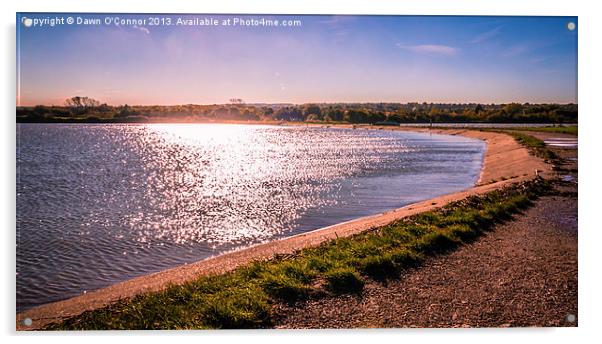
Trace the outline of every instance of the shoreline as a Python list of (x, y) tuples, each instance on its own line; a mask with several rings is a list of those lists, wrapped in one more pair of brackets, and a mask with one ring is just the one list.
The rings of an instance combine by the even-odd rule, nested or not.
[[(487, 145), (484, 155), (480, 178), (475, 186), (466, 190), (433, 198), (382, 213), (353, 220), (274, 241), (257, 245), (190, 264), (131, 279), (111, 286), (68, 299), (39, 306), (17, 314), (17, 330), (29, 330), (41, 328), (48, 324), (80, 314), (85, 311), (100, 308), (121, 299), (135, 296), (146, 292), (159, 291), (172, 284), (179, 284), (206, 275), (220, 274), (257, 260), (268, 259), (281, 254), (289, 254), (299, 249), (318, 245), (323, 242), (340, 237), (344, 237), (359, 233), (371, 228), (384, 225), (401, 218), (437, 208), (472, 195), (482, 194), (511, 184), (535, 178), (536, 170), (545, 175), (551, 171), (551, 167), (540, 159), (530, 154), (528, 150), (507, 134), (460, 129), (437, 129), (369, 126), (368, 129), (379, 130), (398, 130), (420, 132), (428, 132), (447, 135), (460, 135), (485, 141)], [(32, 326), (24, 326), (22, 321), (27, 318), (34, 320)]]

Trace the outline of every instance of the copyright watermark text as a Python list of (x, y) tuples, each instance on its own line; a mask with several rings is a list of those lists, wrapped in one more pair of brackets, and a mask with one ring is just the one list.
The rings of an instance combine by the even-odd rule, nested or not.
[(301, 19), (293, 18), (278, 18), (250, 16), (227, 16), (223, 15), (217, 16), (190, 15), (184, 16), (156, 15), (144, 15), (128, 16), (112, 15), (82, 16), (72, 15), (64, 16), (59, 15), (55, 16), (22, 17), (21, 22), (25, 27), (42, 28), (50, 28), (67, 25), (74, 26), (99, 26), (132, 27), (136, 28), (145, 27), (215, 27), (219, 26), (228, 27), (266, 27), (271, 28), (284, 27), (301, 27), (303, 24)]

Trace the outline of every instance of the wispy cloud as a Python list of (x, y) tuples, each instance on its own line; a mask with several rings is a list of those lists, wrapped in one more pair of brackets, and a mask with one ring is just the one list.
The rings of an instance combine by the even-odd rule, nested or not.
[(354, 16), (342, 16), (338, 15), (340, 16), (331, 16), (326, 19), (318, 21), (319, 23), (323, 24), (336, 26), (338, 25), (347, 23), (352, 22), (356, 19)]
[(413, 53), (423, 54), (430, 55), (438, 55), (451, 56), (456, 55), (459, 51), (459, 49), (455, 47), (444, 45), (429, 44), (419, 45), (406, 45), (399, 43), (396, 45), (400, 48)]
[(535, 58), (531, 58), (530, 61), (531, 63), (538, 64), (547, 60), (549, 58), (545, 57), (533, 57)]
[(135, 29), (136, 29), (146, 34), (150, 34), (150, 32), (148, 28), (140, 26), (135, 25), (131, 26)]
[(493, 29), (482, 33), (476, 36), (472, 41), (470, 42), (474, 44), (484, 42), (494, 37), (499, 34), (503, 26), (499, 26)]
[(331, 31), (334, 43), (340, 43), (345, 41), (348, 35), (347, 24), (355, 21), (355, 18), (352, 16), (342, 16), (330, 16), (317, 22), (327, 27)]
[(530, 50), (529, 46), (523, 44), (519, 44), (511, 47), (503, 53), (503, 56), (508, 57), (513, 57), (527, 52)]

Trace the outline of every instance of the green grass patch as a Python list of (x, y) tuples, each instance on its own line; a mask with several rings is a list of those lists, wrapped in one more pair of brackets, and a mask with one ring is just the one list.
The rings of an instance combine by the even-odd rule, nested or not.
[[(557, 154), (556, 154), (546, 146), (544, 141), (525, 133), (513, 130), (500, 130), (498, 129), (492, 130), (482, 129), (485, 131), (491, 131), (500, 132), (508, 134), (513, 137), (516, 141), (525, 147), (533, 154), (543, 159), (547, 162), (552, 162), (557, 163), (561, 160)], [(519, 129), (522, 131), (524, 128)]]
[[(488, 128), (479, 128), (480, 131), (503, 133), (510, 135), (519, 143), (529, 150), (533, 154), (543, 159), (547, 162), (560, 163), (561, 161), (560, 157), (547, 147), (544, 141), (524, 132), (527, 131), (547, 131), (545, 130), (539, 130), (547, 128), (550, 129), (556, 129), (553, 127), (545, 127), (543, 128), (522, 128), (510, 129)], [(560, 126), (555, 128), (561, 128)], [(501, 179), (505, 181), (505, 178)], [(492, 182), (496, 182), (493, 179)]]
[(525, 146), (529, 148), (537, 149), (538, 148), (543, 148), (546, 146), (545, 145), (544, 141), (527, 134), (522, 133), (513, 131), (508, 132), (520, 143)]
[(412, 249), (418, 252), (422, 252), (428, 255), (439, 253), (443, 253), (448, 251), (456, 247), (460, 244), (460, 240), (450, 233), (446, 228), (442, 230), (435, 231), (427, 234), (418, 239), (415, 243), (412, 244)]
[(292, 256), (275, 258), (267, 261), (257, 261), (222, 275), (201, 277), (196, 280), (176, 286), (172, 286), (160, 292), (149, 293), (115, 303), (104, 308), (88, 312), (47, 327), (51, 330), (70, 329), (192, 329), (215, 328), (261, 328), (270, 326), (270, 312), (275, 303), (294, 303), (300, 300), (326, 295), (321, 289), (336, 294), (354, 293), (360, 295), (367, 280), (383, 281), (392, 278), (396, 278), (406, 269), (419, 265), (426, 257), (444, 253), (474, 239), (497, 224), (505, 222), (531, 205), (534, 199), (550, 190), (549, 183), (539, 178), (535, 180), (518, 184), (480, 196), (472, 196), (436, 210), (412, 216), (378, 228), (349, 237), (333, 240), (316, 247), (303, 249)]
[(325, 274), (326, 288), (330, 291), (337, 294), (352, 293), (358, 293), (363, 290), (365, 282), (357, 271), (351, 267), (338, 267), (340, 268), (335, 268), (329, 271)]
[(541, 132), (556, 133), (563, 134), (578, 135), (578, 126), (574, 125), (576, 126), (571, 126), (549, 127), (534, 127), (516, 128), (516, 130), (524, 131)]
[(311, 291), (311, 287), (293, 278), (283, 275), (266, 274), (268, 275), (263, 276), (263, 281), (262, 285), (266, 293), (275, 299), (289, 303), (293, 303), (300, 300), (308, 297)]
[(206, 300), (202, 307), (202, 317), (203, 323), (202, 327), (206, 326), (218, 328), (252, 328), (259, 327), (267, 321), (269, 313), (269, 309), (268, 298), (258, 286), (243, 286), (240, 288), (226, 289), (223, 291), (212, 294), (210, 299)]
[(389, 253), (383, 253), (385, 254), (374, 255), (366, 257), (359, 262), (358, 267), (362, 273), (378, 281), (382, 281), (390, 278), (397, 277), (399, 271), (399, 267), (394, 261), (393, 256)]

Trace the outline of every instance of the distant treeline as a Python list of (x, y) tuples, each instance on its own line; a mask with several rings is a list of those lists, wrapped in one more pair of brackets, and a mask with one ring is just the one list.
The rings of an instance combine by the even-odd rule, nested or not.
[(379, 123), (385, 122), (396, 123), (482, 123), (578, 123), (578, 104), (531, 104), (527, 103), (493, 104), (388, 103), (341, 103), (319, 104), (246, 104), (242, 103), (205, 105), (191, 104), (167, 106), (110, 106), (86, 97), (74, 97), (66, 101), (64, 106), (52, 106), (16, 107), (17, 122), (143, 122), (196, 121), (281, 121), (314, 122)]

